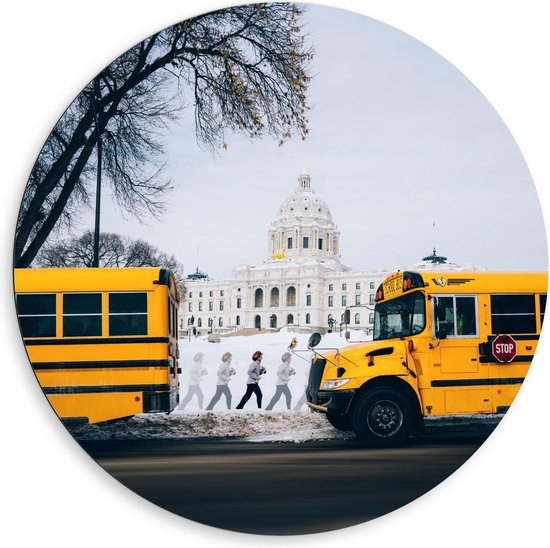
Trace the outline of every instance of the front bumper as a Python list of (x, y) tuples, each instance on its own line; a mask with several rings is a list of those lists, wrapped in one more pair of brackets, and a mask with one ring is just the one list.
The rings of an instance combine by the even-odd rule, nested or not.
[(307, 404), (313, 411), (325, 413), (344, 414), (348, 413), (351, 403), (355, 394), (355, 390), (340, 390), (336, 391), (318, 391), (311, 400), (308, 399)]

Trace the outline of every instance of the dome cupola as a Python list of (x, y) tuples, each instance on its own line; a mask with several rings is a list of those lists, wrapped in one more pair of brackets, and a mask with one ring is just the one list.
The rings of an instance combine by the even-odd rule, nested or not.
[(289, 258), (303, 258), (334, 259), (339, 257), (339, 233), (327, 205), (315, 192), (311, 185), (311, 177), (305, 167), (298, 177), (298, 188), (280, 206), (268, 232), (268, 259), (273, 260), (279, 260)]

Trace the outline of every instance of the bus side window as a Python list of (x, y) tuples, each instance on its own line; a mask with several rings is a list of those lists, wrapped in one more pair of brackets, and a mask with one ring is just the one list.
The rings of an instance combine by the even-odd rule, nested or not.
[(434, 300), (435, 312), (435, 333), (439, 335), (438, 339), (443, 336), (448, 337), (477, 336), (476, 307), (476, 300), (474, 296), (439, 296)]
[(436, 305), (436, 327), (435, 332), (446, 337), (452, 336), (455, 334), (454, 323), (454, 302), (453, 297), (441, 296), (437, 298)]
[(477, 335), (476, 320), (476, 316), (475, 297), (456, 297), (457, 325), (457, 336), (472, 336)]

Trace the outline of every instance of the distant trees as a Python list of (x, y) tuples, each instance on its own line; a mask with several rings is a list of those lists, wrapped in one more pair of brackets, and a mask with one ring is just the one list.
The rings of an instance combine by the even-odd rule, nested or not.
[(296, 133), (305, 138), (307, 131), (306, 91), (310, 78), (306, 69), (313, 53), (306, 44), (300, 22), (304, 7), (291, 3), (270, 3), (239, 6), (204, 14), (177, 24), (151, 36), (119, 57), (92, 80), (69, 107), (54, 128), (40, 153), (25, 189), (17, 224), (14, 251), (15, 267), (26, 267), (30, 265), (54, 228), (70, 224), (82, 208), (89, 205), (96, 160), (95, 149), (100, 133), (103, 150), (103, 170), (119, 206), (139, 218), (144, 214), (158, 216), (163, 210), (166, 193), (172, 188), (172, 181), (164, 175), (162, 133), (186, 106), (193, 106), (196, 136), (199, 146), (212, 151), (226, 146), (226, 131), (241, 132), (253, 139), (270, 134), (282, 143)]
[[(183, 276), (183, 266), (176, 259), (141, 239), (132, 239), (113, 233), (101, 233), (99, 252), (99, 267), (141, 267), (150, 266), (168, 268), (174, 272), (176, 280), (181, 280)], [(46, 244), (41, 250), (36, 259), (37, 265), (43, 267), (91, 267), (93, 258), (93, 234), (90, 230), (81, 236), (60, 241), (52, 245)]]

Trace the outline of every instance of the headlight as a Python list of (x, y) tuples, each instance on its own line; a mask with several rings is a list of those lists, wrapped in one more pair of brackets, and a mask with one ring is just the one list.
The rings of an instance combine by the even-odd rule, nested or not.
[(329, 380), (325, 381), (321, 388), (321, 390), (330, 390), (341, 387), (342, 386), (349, 382), (350, 379), (338, 379), (334, 380)]

